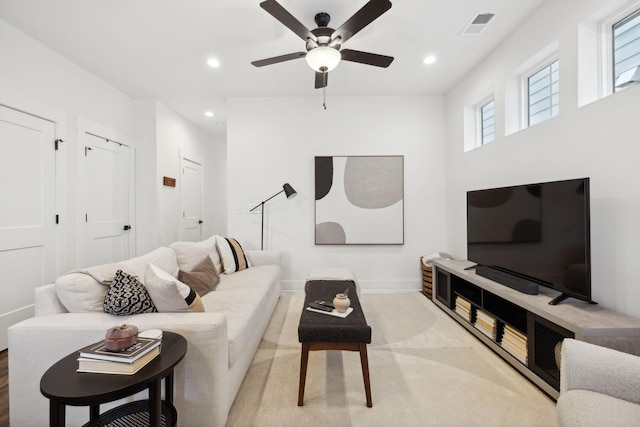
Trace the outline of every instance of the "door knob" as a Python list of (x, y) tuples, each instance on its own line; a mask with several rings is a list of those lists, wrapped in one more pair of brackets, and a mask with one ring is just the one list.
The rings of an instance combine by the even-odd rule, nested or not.
[(123, 229), (126, 231), (131, 229), (133, 227), (130, 225), (124, 225)]

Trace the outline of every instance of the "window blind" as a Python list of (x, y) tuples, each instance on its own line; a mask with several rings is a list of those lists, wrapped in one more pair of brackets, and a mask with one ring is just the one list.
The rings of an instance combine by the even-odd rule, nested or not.
[(559, 109), (559, 61), (557, 60), (534, 74), (528, 78), (528, 125), (531, 126), (558, 115)]
[(482, 106), (480, 110), (481, 114), (481, 142), (483, 145), (489, 143), (493, 141), (495, 136), (495, 119), (494, 100), (491, 100)]
[[(626, 84), (633, 75), (636, 67), (640, 66), (640, 9), (617, 23), (613, 25), (613, 66), (614, 90), (618, 90)], [(621, 75), (626, 72), (625, 76), (620, 80)], [(626, 74), (629, 77), (625, 78)]]

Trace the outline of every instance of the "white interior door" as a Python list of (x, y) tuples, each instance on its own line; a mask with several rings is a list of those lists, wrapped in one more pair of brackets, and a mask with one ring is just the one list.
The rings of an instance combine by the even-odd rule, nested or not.
[(124, 260), (130, 257), (131, 224), (129, 220), (129, 201), (130, 175), (129, 164), (130, 150), (128, 146), (85, 132), (81, 136), (81, 145), (84, 151), (81, 155), (81, 179), (83, 187), (84, 217), (85, 231), (80, 253), (80, 267)]
[(181, 186), (183, 218), (182, 225), (182, 235), (181, 239), (187, 241), (198, 241), (202, 239), (202, 212), (201, 189), (201, 165), (188, 159), (182, 158), (182, 182)]
[(0, 216), (0, 308), (0, 350), (7, 349), (7, 327), (19, 321), (33, 316), (34, 288), (52, 281), (56, 274), (56, 257), (55, 166), (56, 158), (54, 145), (55, 135), (55, 123), (5, 107), (0, 106)]

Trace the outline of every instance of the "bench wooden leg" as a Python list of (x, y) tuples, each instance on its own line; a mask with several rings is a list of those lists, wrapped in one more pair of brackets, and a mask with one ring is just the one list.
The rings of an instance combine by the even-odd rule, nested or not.
[(298, 399), (298, 406), (303, 406), (304, 395), (307, 369), (309, 350), (309, 343), (302, 343), (301, 363), (300, 368), (299, 390)]
[(363, 375), (365, 389), (366, 399), (366, 407), (372, 407), (372, 399), (371, 395), (370, 382), (368, 360), (366, 344), (360, 343), (360, 352), (361, 364)]

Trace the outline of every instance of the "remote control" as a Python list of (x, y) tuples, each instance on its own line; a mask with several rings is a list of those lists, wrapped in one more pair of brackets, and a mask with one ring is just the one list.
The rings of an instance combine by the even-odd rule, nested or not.
[(320, 310), (329, 312), (333, 311), (333, 307), (330, 307), (326, 305), (322, 304), (321, 305), (318, 301), (314, 301), (314, 302), (309, 303), (309, 307)]
[(333, 306), (334, 305), (323, 300), (317, 300), (316, 303), (323, 305), (332, 309), (336, 308)]

